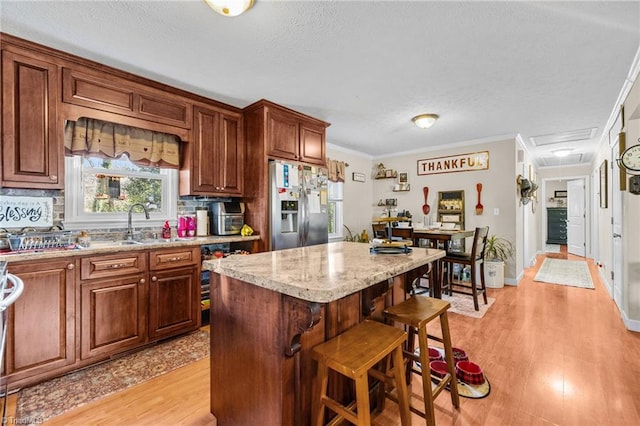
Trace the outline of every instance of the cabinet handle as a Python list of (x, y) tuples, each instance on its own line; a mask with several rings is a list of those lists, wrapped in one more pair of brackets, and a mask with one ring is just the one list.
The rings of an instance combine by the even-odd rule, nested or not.
[(143, 278), (141, 278), (139, 281), (140, 284), (143, 284), (147, 281)]
[(172, 262), (184, 260), (183, 259), (182, 257), (172, 257), (174, 258), (170, 258), (169, 261)]
[(107, 268), (112, 269), (122, 268), (128, 266), (125, 264), (111, 264), (107, 266)]
[(72, 263), (71, 263), (67, 265), (67, 269), (69, 270), (73, 270), (75, 267), (76, 266)]
[(50, 175), (50, 180), (52, 181), (56, 181), (58, 179), (57, 175)]
[(156, 282), (158, 280), (156, 276), (153, 276), (151, 279), (152, 282)]

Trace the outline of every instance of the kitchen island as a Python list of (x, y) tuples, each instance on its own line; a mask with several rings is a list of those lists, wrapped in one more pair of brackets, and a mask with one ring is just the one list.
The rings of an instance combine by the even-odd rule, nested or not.
[[(380, 318), (384, 308), (405, 300), (413, 278), (425, 273), (429, 264), (444, 256), (444, 250), (413, 248), (409, 254), (370, 254), (368, 244), (338, 242), (306, 247), (205, 261), (202, 268), (217, 272), (211, 275), (211, 411), (221, 426), (254, 424), (283, 425), (305, 425), (310, 423), (311, 415), (312, 388), (316, 367), (310, 356), (312, 347), (337, 335), (366, 318)], [(349, 387), (338, 383), (332, 391), (345, 401), (351, 397)]]

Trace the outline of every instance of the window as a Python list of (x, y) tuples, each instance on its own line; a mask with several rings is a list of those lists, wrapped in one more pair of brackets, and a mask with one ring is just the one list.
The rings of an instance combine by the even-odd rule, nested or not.
[(133, 219), (137, 226), (151, 227), (160, 226), (167, 220), (175, 219), (176, 215), (178, 170), (139, 166), (130, 161), (125, 154), (117, 159), (75, 156), (65, 157), (65, 217), (64, 224), (66, 229), (126, 227), (129, 208), (136, 203), (141, 203), (148, 207), (151, 220), (145, 220), (144, 215), (134, 214)]
[(328, 181), (328, 216), (329, 222), (328, 226), (329, 240), (339, 240), (343, 239), (343, 192), (344, 182), (336, 182)]

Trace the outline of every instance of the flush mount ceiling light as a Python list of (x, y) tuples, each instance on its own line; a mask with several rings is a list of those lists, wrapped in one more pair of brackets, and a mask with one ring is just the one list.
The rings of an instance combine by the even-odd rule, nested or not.
[(561, 149), (553, 151), (554, 156), (559, 157), (565, 157), (569, 155), (573, 150), (571, 149)]
[(204, 0), (213, 10), (222, 15), (230, 17), (237, 16), (243, 13), (252, 7), (254, 3), (254, 0)]
[(413, 123), (418, 127), (426, 129), (427, 128), (431, 127), (436, 121), (439, 117), (438, 115), (434, 114), (421, 114), (412, 118)]

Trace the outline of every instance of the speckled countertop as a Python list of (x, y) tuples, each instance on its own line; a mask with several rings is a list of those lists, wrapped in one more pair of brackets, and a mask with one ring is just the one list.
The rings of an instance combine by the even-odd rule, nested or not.
[(60, 258), (74, 256), (80, 256), (104, 253), (110, 253), (140, 250), (169, 248), (197, 246), (209, 244), (239, 242), (260, 240), (260, 236), (256, 235), (252, 236), (238, 236), (211, 236), (205, 237), (185, 238), (173, 241), (157, 240), (145, 240), (144, 244), (128, 245), (120, 245), (116, 242), (110, 241), (92, 241), (89, 247), (85, 248), (33, 251), (0, 253), (0, 261), (13, 262), (29, 260), (36, 260)]
[(227, 276), (304, 300), (322, 303), (334, 301), (387, 279), (429, 263), (444, 256), (445, 252), (441, 250), (422, 248), (414, 248), (410, 254), (369, 254), (369, 244), (345, 242), (337, 242), (320, 245), (254, 254), (247, 256), (231, 256), (223, 259), (203, 261), (203, 268)]

